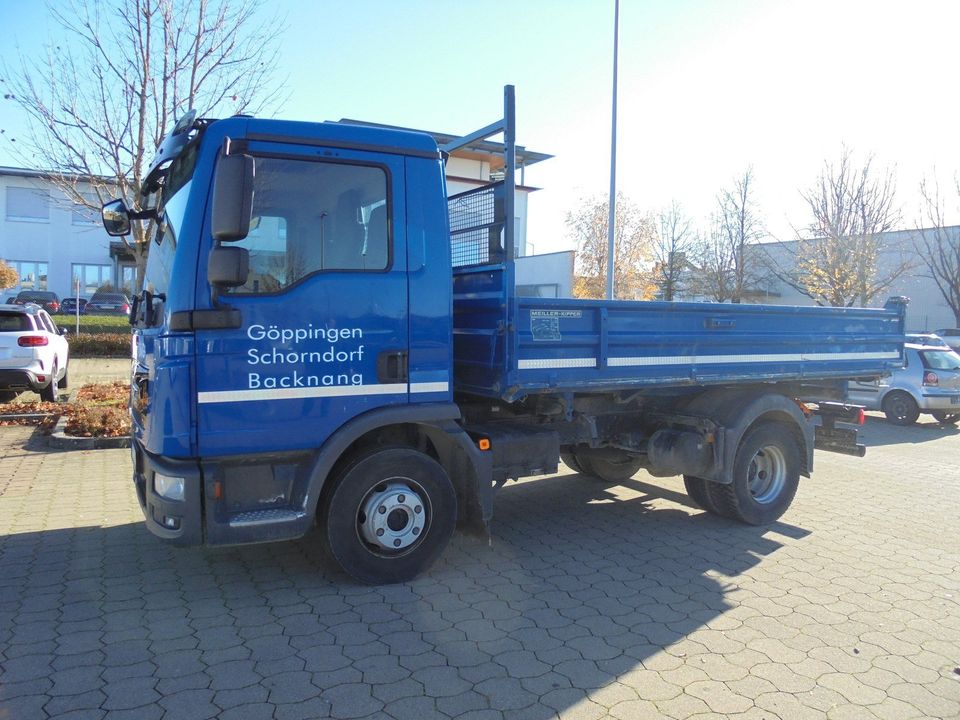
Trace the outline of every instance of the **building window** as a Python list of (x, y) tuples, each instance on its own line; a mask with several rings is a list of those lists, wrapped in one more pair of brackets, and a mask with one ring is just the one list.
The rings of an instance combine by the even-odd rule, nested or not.
[(6, 219), (16, 221), (49, 222), (49, 191), (44, 189), (15, 187), (10, 186), (6, 187)]
[(106, 287), (111, 290), (111, 265), (72, 264), (72, 277), (71, 294), (75, 293), (79, 284), (81, 294), (89, 296), (93, 294), (99, 289)]
[(516, 290), (517, 295), (522, 297), (559, 298), (559, 285), (554, 283), (540, 284), (517, 285)]
[(99, 214), (94, 208), (97, 200), (96, 196), (84, 193), (82, 196), (89, 205), (78, 203), (74, 203), (72, 207), (72, 225), (87, 225), (99, 223), (100, 219)]
[(20, 290), (39, 290), (43, 291), (47, 290), (47, 279), (48, 265), (44, 262), (22, 261), (12, 261), (11, 266), (18, 272)]
[(135, 265), (120, 265), (120, 290), (131, 297), (136, 294), (136, 290), (137, 286), (136, 282), (137, 274)]

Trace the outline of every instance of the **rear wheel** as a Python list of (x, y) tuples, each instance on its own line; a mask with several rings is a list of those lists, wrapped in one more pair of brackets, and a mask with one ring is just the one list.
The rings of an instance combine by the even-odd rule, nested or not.
[(883, 410), (888, 421), (896, 425), (904, 426), (914, 424), (919, 416), (919, 408), (912, 396), (905, 392), (899, 391), (895, 391), (888, 394), (883, 401)]
[(582, 473), (599, 478), (607, 482), (621, 482), (633, 477), (643, 465), (642, 461), (622, 451), (585, 448), (574, 453), (575, 462), (580, 466)]
[(583, 474), (584, 470), (577, 460), (573, 451), (567, 447), (565, 449), (561, 449), (559, 456), (561, 461), (569, 468), (575, 472)]
[(801, 459), (801, 451), (795, 435), (785, 426), (778, 424), (765, 424), (748, 431), (741, 440), (734, 462), (731, 484), (707, 483), (707, 491), (719, 514), (752, 525), (768, 524), (778, 519), (790, 505), (798, 488)]
[(949, 424), (950, 425), (956, 424), (960, 419), (960, 412), (938, 411), (932, 411), (931, 414), (938, 422), (945, 425)]
[(57, 380), (58, 370), (56, 362), (54, 363), (51, 374), (51, 378), (49, 384), (40, 390), (39, 394), (41, 399), (46, 402), (58, 402), (59, 398), (59, 388)]
[(5, 403), (10, 402), (17, 397), (18, 393), (14, 391), (0, 391), (0, 403)]
[(702, 509), (712, 514), (719, 514), (716, 506), (711, 498), (709, 490), (709, 485), (714, 484), (709, 481), (704, 479), (684, 474), (683, 478), (686, 491), (689, 498)]
[(412, 579), (431, 565), (443, 551), (453, 534), (457, 518), (457, 497), (452, 482), (443, 467), (429, 456), (408, 448), (387, 448), (363, 455), (347, 465), (336, 480), (321, 509), (324, 538), (330, 553), (343, 570), (358, 580), (372, 584), (405, 582)]

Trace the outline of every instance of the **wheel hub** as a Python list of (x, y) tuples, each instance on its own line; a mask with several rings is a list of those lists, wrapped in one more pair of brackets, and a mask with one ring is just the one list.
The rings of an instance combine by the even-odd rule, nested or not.
[(749, 468), (749, 487), (751, 495), (757, 503), (764, 504), (774, 501), (780, 494), (786, 484), (786, 461), (782, 452), (778, 447), (770, 445), (759, 449), (751, 460)]
[(390, 482), (378, 485), (372, 489), (362, 504), (361, 511), (358, 517), (358, 524), (361, 535), (366, 542), (380, 549), (394, 552), (407, 549), (417, 542), (422, 536), (428, 520), (426, 506), (420, 492), (401, 482)]

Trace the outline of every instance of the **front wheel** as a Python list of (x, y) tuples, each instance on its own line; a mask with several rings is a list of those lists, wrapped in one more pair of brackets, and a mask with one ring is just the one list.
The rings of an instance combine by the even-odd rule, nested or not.
[(900, 391), (896, 391), (888, 394), (884, 399), (882, 408), (888, 421), (895, 425), (904, 426), (911, 425), (915, 423), (919, 416), (919, 408), (917, 403), (911, 395), (905, 392)]
[(410, 580), (429, 567), (440, 555), (451, 539), (457, 521), (457, 497), (452, 482), (443, 467), (429, 456), (408, 448), (387, 448), (363, 455), (348, 464), (338, 477), (322, 508), (323, 534), (330, 553), (343, 570), (361, 582), (372, 584), (398, 583)]
[(709, 496), (720, 515), (752, 525), (764, 525), (775, 521), (786, 511), (793, 499), (798, 488), (801, 462), (801, 450), (795, 436), (788, 427), (778, 424), (765, 424), (748, 431), (741, 440), (733, 465), (732, 482), (728, 484), (708, 483)]
[(947, 425), (955, 425), (960, 419), (960, 412), (938, 411), (932, 411), (931, 414), (940, 424)]

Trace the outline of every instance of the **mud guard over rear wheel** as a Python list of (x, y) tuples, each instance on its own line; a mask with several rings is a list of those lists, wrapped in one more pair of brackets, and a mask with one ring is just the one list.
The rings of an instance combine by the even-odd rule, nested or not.
[(707, 483), (710, 500), (720, 515), (752, 525), (763, 525), (776, 521), (790, 505), (798, 489), (801, 465), (801, 451), (797, 438), (788, 426), (780, 423), (757, 424), (745, 433), (739, 444), (733, 465), (730, 484)]

